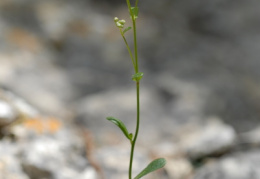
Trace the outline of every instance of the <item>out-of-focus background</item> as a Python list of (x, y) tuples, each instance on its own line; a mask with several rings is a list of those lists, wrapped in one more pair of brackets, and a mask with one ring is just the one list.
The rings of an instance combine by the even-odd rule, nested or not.
[[(128, 162), (130, 146), (128, 142), (114, 125), (105, 120), (106, 115), (121, 119), (132, 132), (135, 126), (135, 85), (130, 78), (133, 73), (131, 61), (120, 34), (113, 21), (115, 16), (130, 22), (125, 0), (0, 0), (0, 179), (127, 179)], [(260, 1), (254, 0), (140, 0), (139, 4), (140, 10), (137, 26), (138, 34), (140, 69), (144, 74), (141, 85), (141, 121), (140, 132), (136, 150), (133, 172), (137, 173), (152, 159), (162, 157), (167, 159), (167, 167), (143, 178), (160, 179), (260, 179), (260, 121)], [(132, 45), (131, 30), (126, 37)]]

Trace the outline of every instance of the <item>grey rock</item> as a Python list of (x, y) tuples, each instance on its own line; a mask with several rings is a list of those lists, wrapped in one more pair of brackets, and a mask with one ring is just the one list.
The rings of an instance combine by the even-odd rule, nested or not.
[[(80, 131), (68, 126), (73, 124), (66, 123), (56, 118), (44, 116), (38, 111), (21, 98), (7, 90), (0, 89), (1, 99), (3, 104), (1, 109), (4, 118), (6, 122), (12, 123), (12, 125), (4, 126), (0, 128), (1, 135), (0, 144), (0, 177), (4, 179), (20, 178), (25, 179), (70, 179), (74, 178), (85, 179), (85, 178), (96, 179), (98, 176), (96, 171), (90, 164), (86, 156), (87, 151), (84, 138)], [(9, 113), (15, 116), (15, 117), (9, 115)], [(12, 120), (11, 122), (7, 121), (8, 119)]]
[(3, 69), (2, 74), (0, 78), (0, 83), (13, 91), (21, 96), (25, 99), (31, 104), (40, 110), (40, 111), (55, 115), (63, 116), (70, 115), (70, 110), (64, 110), (67, 103), (66, 101), (73, 96), (71, 91), (73, 87), (70, 84), (65, 74), (61, 69), (59, 70), (51, 61), (47, 60), (49, 55), (45, 54), (42, 54), (43, 59), (39, 59), (38, 55), (22, 52), (17, 51), (16, 54), (10, 55), (7, 53), (2, 53), (0, 61), (3, 65), (1, 68)]
[(14, 114), (12, 115), (19, 116), (19, 113), (22, 113), (31, 117), (39, 115), (40, 113), (37, 109), (27, 102), (27, 101), (16, 94), (8, 89), (2, 88), (0, 90), (0, 94), (3, 101), (5, 101), (9, 108), (12, 108)]
[(17, 157), (17, 150), (18, 150), (13, 143), (7, 140), (2, 140), (0, 143), (0, 154), (1, 152), (0, 159), (0, 178), (5, 179), (15, 179), (19, 178), (24, 179), (29, 179), (29, 176), (25, 174), (20, 164), (20, 160)]
[(16, 142), (12, 142), (7, 138), (0, 141), (1, 151), (1, 155), (0, 159), (1, 163), (1, 175), (3, 179), (16, 178), (21, 178), (26, 179), (31, 178), (36, 179), (42, 179), (46, 178), (51, 179), (69, 179), (76, 178), (83, 179), (87, 178), (94, 179), (98, 177), (96, 171), (92, 168), (83, 154), (84, 149), (83, 142), (74, 134), (66, 130), (64, 130), (59, 132), (55, 135), (46, 134), (36, 135), (38, 134), (33, 135), (31, 134), (25, 138), (25, 135)]
[(14, 108), (13, 110), (9, 104), (8, 106), (8, 103), (4, 101), (0, 100), (0, 126), (5, 126), (9, 124), (15, 120), (16, 119), (16, 115), (14, 111)]
[(216, 161), (210, 162), (204, 166), (199, 170), (195, 173), (194, 179), (243, 179), (248, 178), (253, 179), (257, 179), (260, 177), (260, 173), (259, 169), (260, 165), (259, 151), (257, 150), (253, 150), (255, 151), (242, 152), (238, 152), (231, 155), (226, 156), (222, 157), (219, 161)]
[(180, 139), (183, 150), (187, 152), (188, 156), (193, 159), (196, 159), (206, 157), (213, 155), (224, 153), (228, 150), (229, 150), (233, 147), (234, 147), (237, 136), (235, 130), (230, 126), (221, 122), (221, 120), (214, 118), (210, 118), (212, 119), (208, 119), (206, 123), (201, 125), (197, 125), (197, 130), (195, 126), (194, 125), (193, 129), (186, 133), (189, 133), (185, 135)]
[(260, 127), (258, 126), (255, 127), (255, 128), (249, 131), (241, 133), (238, 134), (238, 139), (240, 144), (243, 145), (248, 145), (249, 147), (252, 146), (250, 147), (259, 146), (260, 144)]
[[(95, 179), (97, 176), (96, 172), (90, 165), (83, 154), (84, 152), (84, 148), (83, 141), (76, 135), (66, 130), (62, 130), (53, 135), (31, 136), (29, 140), (25, 144), (21, 144), (19, 153), (20, 159), (24, 168), (27, 168), (27, 173), (30, 177), (36, 175), (32, 171), (33, 168), (37, 168), (40, 172), (37, 173), (39, 177), (41, 173), (55, 179), (69, 179), (76, 178), (83, 179), (87, 177)], [(27, 149), (30, 148), (30, 150)]]
[(200, 86), (195, 82), (187, 80), (181, 80), (175, 77), (172, 73), (168, 72), (164, 72), (156, 76), (155, 85), (160, 91), (160, 95), (164, 96), (164, 103), (167, 115), (168, 113), (174, 120), (178, 121), (178, 125), (185, 125), (189, 123), (193, 123), (195, 124), (203, 120), (205, 117), (204, 111), (207, 105), (206, 103), (211, 93), (210, 89), (205, 86)]
[[(97, 172), (92, 167), (84, 155), (85, 148), (83, 140), (76, 133), (63, 128), (59, 132), (53, 133), (49, 133), (37, 134), (29, 129), (18, 129), (23, 127), (21, 126), (16, 126), (13, 133), (17, 134), (21, 134), (21, 130), (26, 134), (20, 136), (16, 136), (17, 140), (13, 142), (6, 137), (0, 141), (1, 150), (1, 154), (0, 160), (2, 164), (1, 169), (5, 172), (1, 172), (2, 178), (8, 178), (12, 176), (17, 176), (17, 178), (34, 178), (63, 179), (69, 179), (76, 178), (83, 179), (87, 178), (94, 179), (98, 178)], [(20, 133), (15, 132), (15, 131), (20, 130)]]
[(23, 99), (19, 97), (9, 90), (1, 88), (0, 89), (0, 126), (4, 128), (5, 127), (16, 121), (16, 120), (24, 115), (32, 117), (39, 115), (39, 112), (27, 102)]
[(167, 164), (165, 165), (165, 169), (168, 175), (168, 178), (181, 179), (188, 178), (192, 175), (193, 171), (192, 165), (191, 164), (187, 159), (179, 157), (178, 158), (174, 157), (176, 158), (167, 158)]

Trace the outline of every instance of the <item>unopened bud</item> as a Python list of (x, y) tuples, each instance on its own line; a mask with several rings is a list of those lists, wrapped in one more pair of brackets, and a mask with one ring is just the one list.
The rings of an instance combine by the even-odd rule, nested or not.
[(116, 26), (119, 28), (123, 28), (125, 26), (119, 22), (116, 22)]
[(114, 22), (118, 22), (119, 21), (118, 17), (115, 17), (114, 20)]
[(118, 22), (123, 25), (127, 22), (123, 19), (121, 20), (118, 21)]

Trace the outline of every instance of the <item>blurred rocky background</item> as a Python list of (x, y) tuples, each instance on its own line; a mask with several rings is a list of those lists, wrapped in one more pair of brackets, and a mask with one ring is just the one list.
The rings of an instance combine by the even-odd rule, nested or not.
[[(133, 132), (135, 124), (135, 84), (130, 80), (133, 73), (132, 65), (122, 39), (113, 21), (114, 16), (125, 19), (129, 22), (125, 0), (0, 0), (0, 162), (0, 179), (122, 179), (127, 178), (129, 151), (129, 143), (114, 125), (105, 120), (106, 115), (121, 119)], [(141, 85), (141, 124), (140, 135), (137, 145), (133, 172), (137, 173), (152, 159), (164, 156), (167, 160), (167, 166), (154, 174), (143, 178), (160, 179), (260, 179), (260, 122), (260, 0), (215, 0), (211, 1), (201, 0), (139, 0), (140, 12), (138, 22), (138, 33), (140, 69), (144, 74)], [(132, 42), (131, 33), (127, 32), (127, 39)]]

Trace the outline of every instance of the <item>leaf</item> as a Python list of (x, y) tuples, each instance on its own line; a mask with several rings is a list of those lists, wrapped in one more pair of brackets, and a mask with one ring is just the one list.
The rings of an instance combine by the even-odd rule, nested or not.
[(128, 27), (124, 29), (123, 34), (124, 34), (132, 28), (133, 27)]
[(130, 15), (132, 19), (132, 15), (134, 18), (134, 20), (138, 18), (139, 10), (139, 8), (137, 7), (131, 7), (131, 10)]
[(167, 161), (163, 158), (158, 158), (160, 159), (156, 159), (151, 162), (146, 168), (137, 175), (134, 179), (139, 179), (144, 176), (152, 172), (165, 166), (166, 162)]
[(110, 121), (119, 127), (126, 137), (131, 141), (132, 139), (132, 135), (130, 132), (130, 135), (126, 127), (123, 122), (118, 119), (117, 119), (113, 117), (107, 117), (106, 119)]
[(132, 80), (135, 81), (139, 82), (142, 78), (143, 77), (143, 73), (142, 72), (138, 72), (140, 73), (137, 73), (133, 75), (132, 76)]

